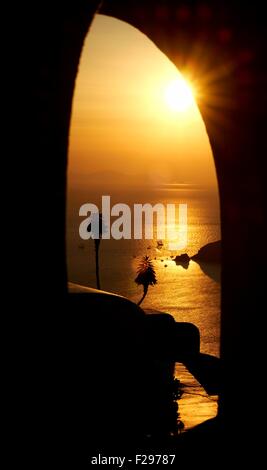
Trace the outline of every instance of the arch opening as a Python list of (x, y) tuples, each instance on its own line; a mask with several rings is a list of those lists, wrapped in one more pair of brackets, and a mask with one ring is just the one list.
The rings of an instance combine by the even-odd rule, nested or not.
[[(158, 283), (151, 287), (141, 307), (145, 309), (170, 313), (176, 321), (191, 322), (199, 328), (201, 336), (201, 352), (219, 357), (220, 343), (220, 267), (218, 260), (193, 258), (203, 246), (221, 239), (218, 187), (212, 152), (204, 124), (194, 98), (194, 84), (187, 83), (172, 62), (142, 33), (128, 24), (116, 19), (97, 14), (84, 45), (75, 89), (70, 134), (68, 181), (68, 218), (67, 229), (69, 281), (91, 287), (96, 287), (95, 262), (95, 244), (93, 239), (85, 240), (80, 237), (79, 229), (82, 219), (79, 213), (81, 206), (87, 203), (93, 204), (103, 212), (102, 197), (109, 196), (111, 205), (124, 204), (131, 210), (130, 237), (118, 240), (113, 237), (101, 240), (99, 254), (101, 289), (125, 296), (137, 304), (142, 294), (142, 287), (135, 285), (136, 272), (141, 256), (148, 256), (153, 263)], [(178, 213), (180, 205), (187, 205), (187, 244), (173, 249), (168, 238), (160, 237), (153, 230), (153, 239), (133, 238), (134, 228), (134, 204), (162, 204), (167, 212), (167, 204), (174, 204)], [(121, 216), (120, 207), (111, 218), (114, 222)], [(157, 223), (153, 217), (152, 226)], [(186, 254), (188, 259), (179, 257)]]

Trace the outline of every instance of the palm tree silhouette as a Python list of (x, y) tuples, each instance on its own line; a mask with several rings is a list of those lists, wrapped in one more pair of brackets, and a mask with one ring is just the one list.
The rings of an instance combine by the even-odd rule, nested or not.
[[(97, 221), (99, 229), (96, 231), (94, 240), (95, 248), (95, 263), (96, 279), (96, 283), (97, 289), (101, 289), (100, 284), (99, 263), (99, 251), (100, 243), (102, 236), (102, 235), (105, 230), (105, 226), (103, 222), (102, 212), (98, 214), (95, 214), (96, 218), (97, 216)], [(87, 228), (87, 231), (90, 232), (92, 228), (90, 223)]]
[(144, 292), (142, 297), (138, 303), (136, 305), (140, 305), (146, 296), (147, 294), (149, 285), (155, 285), (157, 282), (156, 276), (153, 264), (149, 257), (148, 256), (144, 256), (141, 261), (138, 267), (137, 272), (138, 273), (136, 278), (135, 281), (138, 285), (143, 285), (143, 288)]

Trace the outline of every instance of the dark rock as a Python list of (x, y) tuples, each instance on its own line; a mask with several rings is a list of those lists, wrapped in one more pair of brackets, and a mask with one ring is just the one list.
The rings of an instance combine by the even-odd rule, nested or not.
[(185, 253), (181, 255), (177, 255), (174, 259), (176, 265), (180, 265), (181, 266), (185, 269), (188, 269), (190, 260), (190, 258), (188, 254)]
[(177, 255), (174, 259), (174, 260), (176, 263), (177, 264), (182, 264), (189, 263), (190, 259), (189, 255), (187, 253), (183, 253), (185, 254)]
[(192, 257), (191, 259), (198, 262), (215, 263), (220, 263), (221, 261), (221, 240), (218, 240), (218, 241), (210, 243), (205, 245), (199, 250), (197, 254)]

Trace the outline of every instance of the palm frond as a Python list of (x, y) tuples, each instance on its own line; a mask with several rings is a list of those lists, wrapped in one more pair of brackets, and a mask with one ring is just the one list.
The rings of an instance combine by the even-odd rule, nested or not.
[(138, 267), (137, 272), (137, 276), (135, 280), (135, 281), (138, 285), (142, 285), (147, 287), (150, 285), (155, 285), (157, 282), (155, 270), (152, 262), (148, 256), (144, 256), (141, 261)]

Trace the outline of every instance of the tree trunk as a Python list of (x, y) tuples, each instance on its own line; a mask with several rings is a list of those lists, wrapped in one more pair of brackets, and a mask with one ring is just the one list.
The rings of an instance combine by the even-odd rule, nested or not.
[(140, 305), (143, 301), (147, 294), (148, 290), (148, 286), (146, 285), (147, 286), (143, 286), (144, 290), (143, 296), (141, 298), (137, 304), (138, 305)]

